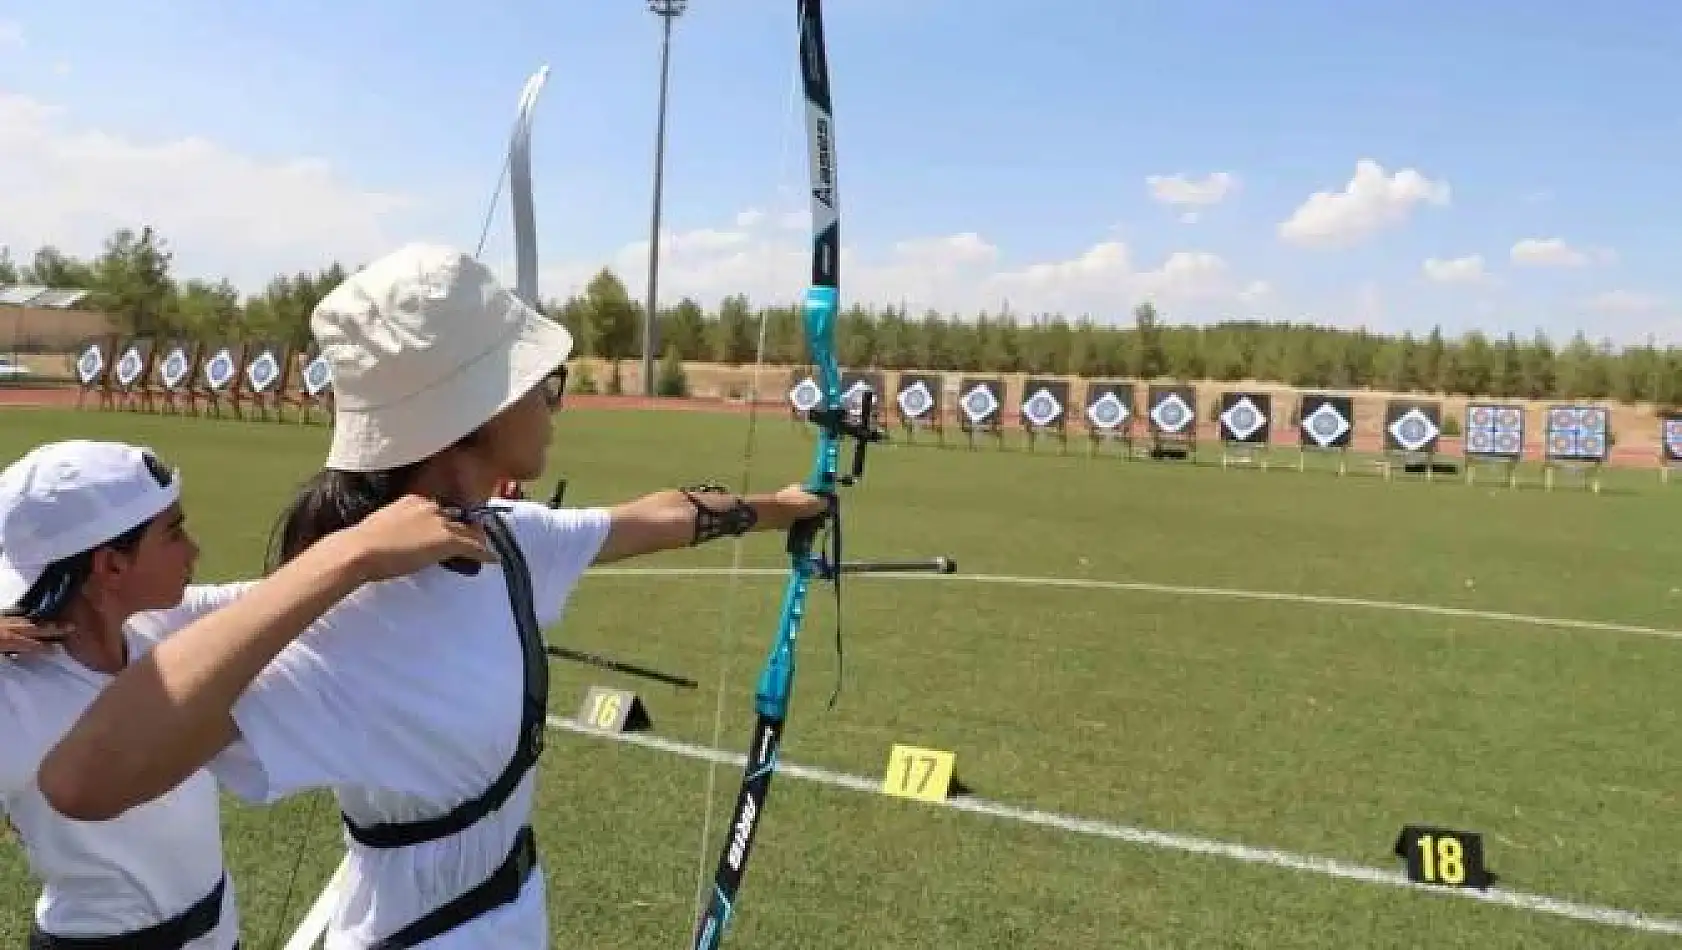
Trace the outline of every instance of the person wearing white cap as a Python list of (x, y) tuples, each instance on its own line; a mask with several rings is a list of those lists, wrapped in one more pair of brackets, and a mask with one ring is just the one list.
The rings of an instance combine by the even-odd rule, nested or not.
[[(325, 465), (283, 513), (274, 538), (273, 573), (232, 604), (185, 627), (116, 679), (44, 761), (39, 780), (55, 807), (82, 818), (110, 818), (156, 796), (204, 764), (248, 801), (269, 802), (313, 788), (333, 788), (350, 840), (325, 938), (326, 947), (533, 948), (549, 945), (544, 885), (530, 824), (549, 684), (541, 629), (556, 622), (579, 578), (588, 566), (826, 517), (831, 501), (794, 487), (744, 498), (717, 489), (660, 491), (611, 507), (567, 509), (493, 497), (497, 484), (541, 476), (552, 430), (550, 381), (572, 352), (570, 333), (519, 300), (468, 254), (451, 248), (412, 244), (372, 263), (325, 296), (311, 316), (311, 329), (333, 371), (334, 425)], [(340, 532), (374, 513), (421, 497), (481, 528), (495, 556), (484, 569), (431, 564), (401, 577), (375, 571), (331, 547)]]
[[(62, 815), (47, 802), (35, 776), (45, 754), (115, 675), (173, 631), (239, 597), (252, 583), (190, 584), (199, 550), (186, 527), (179, 472), (164, 466), (148, 448), (115, 442), (68, 440), (38, 446), (0, 472), (0, 646), (10, 657), (0, 663), (0, 722), (6, 723), (0, 754), (0, 806), (26, 851), (33, 874), (42, 882), (28, 944), (31, 950), (227, 950), (240, 944), (235, 889), (224, 869), (217, 784), (208, 771), (196, 770), (152, 801), (109, 822), (84, 822)], [(472, 546), (456, 545), (448, 555), (471, 555)]]
[(111, 678), (158, 637), (238, 595), (239, 585), (188, 586), (199, 550), (185, 528), (179, 476), (143, 448), (119, 443), (70, 440), (37, 447), (0, 472), (0, 617), (11, 659), (0, 662), (0, 722), (6, 723), (0, 747), (0, 807), (22, 842), (33, 874), (42, 883), (29, 936), (30, 950), (94, 946), (139, 946), (224, 950), (238, 945), (237, 899), (223, 867), (217, 782), (201, 769), (148, 805), (109, 823), (84, 823), (67, 818), (49, 807), (34, 779), (39, 761)]

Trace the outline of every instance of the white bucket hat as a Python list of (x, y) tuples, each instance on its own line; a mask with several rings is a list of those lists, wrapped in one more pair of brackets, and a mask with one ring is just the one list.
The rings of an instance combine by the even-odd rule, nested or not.
[(163, 485), (147, 461), (151, 453), (143, 447), (113, 442), (70, 440), (40, 445), (0, 472), (0, 610), (14, 608), (52, 564), (92, 549), (152, 520), (180, 498), (180, 472), (170, 471)]
[(347, 279), (320, 301), (311, 315), (311, 331), (331, 369), (334, 391), (334, 426), (325, 468), (353, 471), (383, 470), (419, 461), (458, 441), (535, 387), (570, 356), (574, 338), (563, 326), (542, 316), (499, 283), (487, 267), (457, 248), (413, 243), (375, 261)]

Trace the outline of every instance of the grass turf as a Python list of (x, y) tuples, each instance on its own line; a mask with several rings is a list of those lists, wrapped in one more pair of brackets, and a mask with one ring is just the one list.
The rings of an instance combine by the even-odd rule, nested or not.
[[(1034, 808), (1385, 867), (1399, 825), (1416, 820), (1480, 830), (1504, 887), (1682, 917), (1681, 831), (1674, 780), (1682, 733), (1671, 691), (1681, 641), (1521, 622), (1178, 594), (847, 577), (845, 687), (835, 710), (824, 708), (836, 674), (833, 598), (820, 586), (810, 600), (785, 759), (875, 777), (895, 741), (951, 749), (976, 794)], [(1652, 473), (1608, 473), (1605, 493), (1535, 491), (1083, 457), (878, 446), (866, 482), (846, 495), (848, 557), (955, 556), (963, 573), (1123, 580), (1356, 597), (1676, 628), (1680, 536), (1666, 529), (1674, 504)], [(1174, 853), (782, 778), (776, 780), (729, 944), (785, 947), (1649, 947), (1675, 939), (1214, 857)], [(711, 874), (741, 770), (717, 768), (711, 836), (700, 841), (708, 765), (598, 738), (556, 732), (544, 760), (538, 833), (548, 877), (555, 945), (606, 948), (678, 945), (689, 929), (698, 868)], [(584, 580), (551, 640), (697, 676), (703, 689), (687, 694), (568, 664), (555, 666), (552, 711), (569, 717), (591, 682), (640, 690), (659, 734), (710, 746), (721, 674), (725, 750), (739, 751), (751, 724), (751, 690), (777, 616), (777, 577), (595, 576)], [(154, 444), (185, 471), (189, 522), (204, 547), (203, 578), (244, 577), (257, 569), (270, 520), (288, 491), (322, 456), (322, 428), (47, 410), (0, 414), (0, 459), (52, 437), (114, 437)], [(562, 415), (552, 469), (569, 477), (568, 503), (605, 502), (689, 480), (741, 481), (744, 418), (693, 413), (569, 413)], [(224, 824), (250, 946), (292, 929), (341, 854), (335, 811), (320, 795), (266, 810), (229, 805)], [(756, 490), (796, 480), (809, 466), (809, 442), (777, 414), (761, 415), (751, 472)], [(0, 847), (1, 941), (22, 942), (32, 893), (18, 848)], [(650, 567), (727, 566), (730, 544), (640, 561)], [(780, 567), (780, 538), (761, 535), (744, 546), (747, 564)]]

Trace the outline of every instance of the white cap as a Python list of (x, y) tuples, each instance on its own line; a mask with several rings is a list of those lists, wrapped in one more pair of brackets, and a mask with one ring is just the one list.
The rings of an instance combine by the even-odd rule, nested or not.
[(542, 316), (498, 282), (487, 267), (455, 248), (413, 243), (375, 261), (340, 284), (318, 303), (311, 316), (311, 331), (331, 369), (334, 386), (334, 427), (325, 467), (353, 471), (383, 470), (422, 460), (466, 436), (542, 381), (571, 354), (574, 339), (564, 327)]
[(160, 485), (146, 463), (151, 450), (122, 443), (73, 440), (39, 445), (0, 473), (0, 610), (15, 607), (51, 564), (89, 550), (153, 519), (179, 499), (180, 473), (172, 472), (168, 485)]

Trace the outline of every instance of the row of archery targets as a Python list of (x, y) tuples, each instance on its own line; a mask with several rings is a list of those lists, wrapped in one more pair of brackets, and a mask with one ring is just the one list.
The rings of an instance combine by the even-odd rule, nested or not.
[(316, 411), (330, 411), (332, 395), (330, 365), (314, 348), (300, 349), (278, 342), (236, 342), (210, 343), (144, 338), (122, 339), (114, 336), (88, 343), (79, 353), (75, 366), (79, 409), (91, 402), (98, 408), (219, 417), (227, 414), (239, 418), (283, 419), (289, 407), (296, 422), (310, 421)]
[[(1197, 460), (1200, 445), (1219, 445), (1222, 465), (1268, 466), (1272, 450), (1294, 451), (1298, 470), (1316, 452), (1334, 457), (1340, 474), (1348, 470), (1350, 453), (1364, 448), (1374, 453), (1374, 466), (1384, 473), (1409, 472), (1430, 476), (1460, 471), (1445, 451), (1443, 402), (1428, 398), (1385, 397), (1377, 432), (1360, 433), (1355, 396), (1340, 393), (1225, 390), (1200, 415), (1198, 389), (1190, 384), (1028, 377), (1010, 403), (1004, 377), (967, 375), (954, 380), (941, 374), (899, 373), (890, 394), (882, 371), (847, 371), (841, 381), (842, 400), (855, 415), (869, 391), (877, 424), (897, 424), (904, 442), (947, 444), (950, 431), (971, 448), (986, 440), (1002, 448), (1009, 429), (1018, 432), (1029, 450), (1048, 440), (1066, 452), (1071, 436), (1086, 435), (1090, 454), (1119, 450), (1122, 456)], [(1614, 439), (1609, 408), (1590, 404), (1556, 404), (1540, 409), (1540, 451), (1530, 452), (1530, 408), (1525, 405), (1472, 399), (1459, 422), (1459, 452), (1468, 482), (1481, 470), (1493, 470), (1509, 484), (1516, 484), (1517, 468), (1529, 455), (1542, 463), (1546, 485), (1567, 473), (1598, 490), (1598, 471), (1610, 461)], [(1661, 478), (1682, 462), (1682, 414), (1659, 419)], [(821, 403), (822, 391), (810, 372), (795, 372), (785, 398), (797, 420)]]

